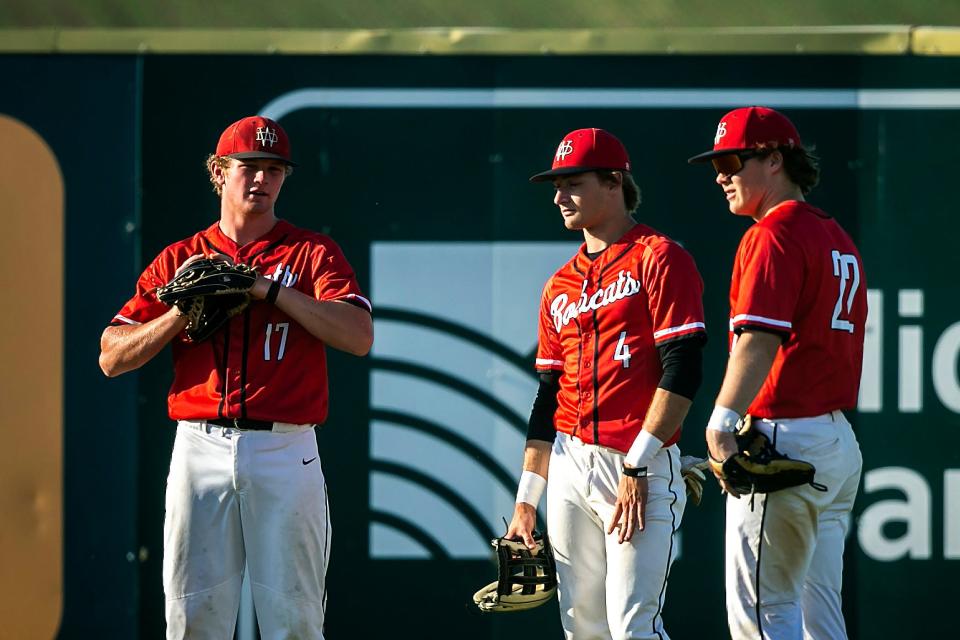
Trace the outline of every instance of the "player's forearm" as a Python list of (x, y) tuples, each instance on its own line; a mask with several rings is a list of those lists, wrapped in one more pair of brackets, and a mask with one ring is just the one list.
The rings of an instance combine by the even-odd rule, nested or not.
[(624, 469), (642, 469), (648, 467), (663, 447), (675, 434), (692, 403), (690, 399), (662, 388), (657, 387), (644, 419), (643, 429), (639, 432), (625, 455), (623, 463)]
[(145, 324), (135, 325), (110, 326), (105, 329), (101, 338), (101, 351), (98, 363), (106, 376), (113, 377), (141, 367), (154, 357), (179, 333), (186, 327), (186, 319), (178, 315), (176, 308), (171, 308), (167, 313)]
[(668, 442), (674, 435), (687, 414), (692, 404), (690, 399), (662, 388), (657, 388), (644, 420), (644, 430), (649, 431), (662, 442)]
[(524, 453), (523, 470), (530, 471), (539, 475), (547, 479), (552, 443), (539, 440), (527, 440)]
[(761, 331), (744, 331), (739, 337), (730, 357), (722, 385), (716, 401), (717, 406), (728, 408), (743, 416), (766, 380), (781, 343), (779, 335)]
[(524, 455), (523, 470), (518, 487), (513, 521), (509, 529), (508, 537), (519, 533), (529, 543), (533, 541), (529, 537), (535, 525), (536, 510), (546, 486), (552, 443), (539, 440), (527, 440)]
[(345, 302), (333, 301), (319, 301), (289, 287), (281, 287), (275, 304), (303, 327), (312, 335), (330, 346), (358, 356), (366, 355), (372, 346), (373, 338), (373, 325), (370, 313), (365, 310)]

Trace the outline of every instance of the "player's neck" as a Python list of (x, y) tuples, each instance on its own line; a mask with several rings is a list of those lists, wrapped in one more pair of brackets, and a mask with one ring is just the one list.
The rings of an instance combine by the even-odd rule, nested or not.
[(226, 211), (222, 211), (219, 225), (222, 233), (234, 241), (239, 246), (243, 246), (259, 238), (269, 232), (276, 225), (277, 219), (273, 211), (253, 214), (236, 213), (232, 214)]
[(805, 201), (803, 194), (800, 188), (793, 184), (789, 183), (776, 190), (772, 191), (765, 196), (757, 210), (757, 214), (753, 216), (754, 220), (758, 222), (769, 214), (771, 211), (784, 202), (791, 201), (797, 201), (801, 202)]
[(601, 251), (617, 241), (638, 223), (629, 215), (615, 216), (593, 227), (583, 229), (584, 238), (587, 252), (594, 253)]

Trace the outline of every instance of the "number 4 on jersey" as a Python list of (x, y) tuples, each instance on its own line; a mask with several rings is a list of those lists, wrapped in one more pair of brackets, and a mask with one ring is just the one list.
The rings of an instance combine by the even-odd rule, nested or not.
[[(860, 276), (858, 263), (854, 254), (842, 254), (836, 250), (831, 252), (833, 265), (833, 275), (840, 279), (838, 296), (831, 322), (831, 329), (846, 331), (853, 334), (855, 328), (853, 323), (845, 319), (841, 319), (841, 315), (849, 316), (852, 308), (854, 297), (860, 283)], [(849, 281), (849, 291), (844, 302), (844, 295), (848, 287)]]
[(626, 343), (627, 331), (621, 332), (614, 356), (614, 361), (621, 361), (623, 368), (629, 368), (629, 362), (631, 357), (629, 352), (629, 348)]

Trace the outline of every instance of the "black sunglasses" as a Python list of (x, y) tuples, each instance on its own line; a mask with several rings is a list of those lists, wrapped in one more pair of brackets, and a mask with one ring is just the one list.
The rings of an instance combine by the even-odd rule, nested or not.
[(754, 150), (748, 150), (716, 156), (711, 159), (711, 163), (718, 174), (723, 174), (727, 176), (733, 176), (743, 169), (744, 163), (751, 158), (761, 155), (760, 153)]

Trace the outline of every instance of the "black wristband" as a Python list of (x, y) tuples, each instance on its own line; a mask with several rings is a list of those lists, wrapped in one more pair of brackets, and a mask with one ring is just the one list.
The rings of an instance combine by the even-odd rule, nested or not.
[(265, 297), (265, 301), (269, 303), (274, 304), (278, 296), (281, 286), (278, 281), (274, 280), (271, 284)]
[(646, 477), (648, 471), (647, 467), (626, 467), (625, 464), (622, 468), (623, 475), (630, 477)]

